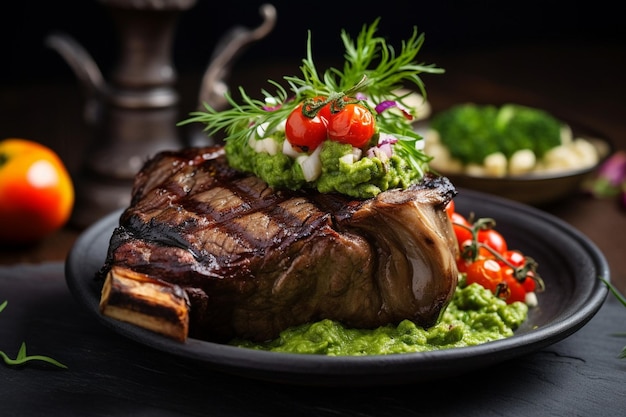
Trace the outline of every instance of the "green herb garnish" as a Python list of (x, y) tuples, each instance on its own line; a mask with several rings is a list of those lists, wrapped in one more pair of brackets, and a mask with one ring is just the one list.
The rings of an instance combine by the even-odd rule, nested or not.
[[(621, 294), (619, 292), (609, 281), (603, 278), (600, 278), (608, 288), (610, 291), (622, 305), (626, 307), (626, 298)], [(626, 345), (621, 352), (619, 356), (620, 359), (626, 359)], [(624, 337), (626, 337), (626, 333), (618, 333), (620, 334), (615, 334), (615, 336)]]
[[(67, 368), (67, 366), (50, 357), (41, 355), (27, 355), (25, 341), (21, 345), (21, 346), (15, 359), (11, 359), (4, 351), (0, 351), (0, 356), (7, 365), (13, 366), (22, 365), (30, 361), (41, 361), (46, 362), (61, 368)], [(5, 300), (4, 302), (0, 304), (0, 312), (2, 312), (6, 307), (9, 302)]]
[[(417, 26), (413, 28), (412, 36), (402, 43), (398, 51), (388, 44), (384, 38), (376, 35), (380, 18), (369, 25), (364, 25), (355, 41), (343, 29), (341, 36), (345, 49), (345, 62), (342, 69), (330, 68), (322, 72), (318, 71), (312, 56), (311, 33), (308, 34), (306, 56), (302, 61), (301, 76), (283, 76), (288, 88), (273, 80), (267, 81), (276, 88), (274, 94), (262, 89), (263, 100), (252, 98), (242, 87), (238, 88), (242, 103), (237, 102), (229, 92), (224, 95), (231, 108), (219, 111), (205, 103), (205, 110), (190, 113), (190, 117), (178, 123), (178, 126), (194, 123), (201, 123), (205, 125), (204, 131), (210, 136), (225, 132), (224, 141), (246, 141), (262, 128), (262, 132), (273, 132), (299, 104), (308, 99), (321, 96), (328, 97), (327, 102), (341, 101), (342, 97), (353, 97), (361, 94), (377, 104), (390, 99), (408, 108), (403, 101), (406, 97), (395, 93), (401, 88), (415, 86), (426, 99), (425, 87), (420, 77), (421, 73), (444, 73), (443, 69), (431, 64), (417, 63), (416, 57), (424, 42), (424, 34), (418, 33)], [(401, 115), (394, 112), (381, 112), (376, 115), (379, 131), (390, 134), (398, 139), (397, 154), (422, 176), (427, 162), (431, 160), (416, 143), (424, 139), (413, 130), (409, 121)]]
[[(600, 276), (600, 280), (604, 283), (619, 302), (626, 308), (626, 298), (607, 280), (601, 277)], [(620, 359), (626, 359), (626, 347), (625, 345), (619, 356)], [(613, 336), (626, 337), (626, 333), (618, 333)]]

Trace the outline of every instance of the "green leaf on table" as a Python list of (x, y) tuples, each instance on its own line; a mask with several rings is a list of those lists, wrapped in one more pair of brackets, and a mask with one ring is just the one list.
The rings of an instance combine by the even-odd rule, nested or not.
[[(23, 341), (15, 359), (10, 358), (5, 352), (0, 350), (0, 356), (3, 360), (6, 365), (13, 366), (22, 365), (28, 362), (33, 361), (42, 361), (53, 365), (62, 368), (67, 368), (67, 366), (52, 358), (47, 356), (39, 355), (34, 355), (28, 356), (26, 348), (26, 343)], [(6, 307), (9, 302), (5, 300), (4, 302), (0, 303), (0, 312), (2, 312)]]
[[(600, 278), (620, 303), (626, 307), (626, 297), (625, 297), (607, 280), (603, 278)], [(625, 346), (619, 356), (620, 359), (626, 359), (626, 346)], [(622, 337), (626, 337), (626, 333), (621, 333), (617, 334), (614, 334), (614, 336)]]

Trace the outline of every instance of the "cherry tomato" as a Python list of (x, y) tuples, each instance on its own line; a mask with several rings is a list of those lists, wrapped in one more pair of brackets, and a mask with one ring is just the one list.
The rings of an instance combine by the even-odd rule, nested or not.
[(471, 230), (471, 225), (467, 219), (462, 215), (456, 212), (454, 212), (450, 215), (450, 219), (452, 223), (454, 232), (458, 242), (460, 248), (462, 248), (462, 244), (468, 240), (471, 240), (473, 236)]
[(477, 283), (490, 290), (495, 294), (497, 290), (497, 286), (504, 280), (501, 266), (493, 259), (479, 259), (467, 265), (466, 276), (466, 280), (467, 284)]
[(508, 287), (506, 301), (509, 304), (518, 301), (525, 302), (526, 295), (526, 291), (522, 284), (513, 276), (512, 268), (508, 267), (504, 269), (504, 280)]
[(449, 218), (451, 218), (453, 213), (455, 213), (455, 205), (454, 200), (450, 200), (446, 206), (445, 209), (445, 211)]
[(458, 272), (462, 273), (466, 273), (469, 266), (472, 262), (461, 257), (457, 257), (456, 261)]
[(74, 187), (68, 171), (56, 153), (50, 149), (36, 142), (23, 139), (10, 138), (0, 141), (0, 243), (21, 244), (34, 242), (57, 230), (69, 220), (74, 203)]
[[(482, 243), (487, 246), (488, 246), (500, 254), (502, 254), (507, 251), (508, 247), (506, 242), (503, 236), (497, 231), (493, 229), (489, 229), (483, 230), (482, 229), (477, 232), (477, 238), (478, 242)], [(489, 250), (480, 247), (479, 254), (482, 256), (489, 257), (493, 256)]]
[(376, 125), (375, 117), (367, 108), (360, 104), (356, 103), (350, 103), (344, 105), (340, 110), (335, 113), (331, 113), (328, 125), (328, 138), (337, 142), (349, 144), (358, 148), (365, 146), (375, 133)]
[(521, 283), (524, 288), (526, 292), (534, 292), (536, 288), (536, 286), (535, 273), (532, 271), (528, 271), (526, 278), (526, 279), (521, 282)]
[[(522, 267), (526, 263), (526, 259), (524, 255), (520, 252), (516, 250), (507, 250), (500, 254), (511, 266), (516, 267)], [(507, 264), (506, 262), (499, 260), (498, 261), (502, 266), (506, 266)]]
[[(511, 267), (515, 268), (519, 268), (523, 267), (527, 263), (526, 258), (521, 252), (514, 250), (507, 250), (501, 255), (508, 263), (498, 259), (498, 261), (504, 269), (506, 274), (513, 277), (513, 270)], [(530, 270), (526, 273), (526, 278), (522, 281), (518, 281), (526, 292), (531, 292), (535, 291), (536, 285), (534, 272)]]
[[(309, 104), (308, 101), (299, 105), (291, 112), (286, 121), (285, 130), (286, 138), (293, 147), (299, 148), (306, 152), (312, 151), (328, 138), (328, 132), (327, 128), (330, 117), (330, 110), (328, 105), (324, 106), (314, 117), (307, 116), (303, 110), (304, 106)], [(311, 100), (312, 103), (323, 101), (326, 98), (320, 97), (316, 97)]]
[[(322, 107), (318, 112), (318, 116), (323, 119), (329, 122), (331, 117), (331, 113), (330, 104), (327, 104)], [(317, 102), (322, 102), (326, 100), (326, 98), (322, 96), (319, 96), (312, 99)]]
[[(526, 271), (526, 277), (522, 280), (517, 280), (519, 282), (526, 292), (534, 292), (536, 288), (536, 274), (531, 270)], [(513, 276), (513, 269), (508, 266), (504, 265), (503, 268), (506, 274)], [(515, 267), (520, 267), (524, 265), (523, 263)], [(518, 278), (513, 277), (516, 279)]]

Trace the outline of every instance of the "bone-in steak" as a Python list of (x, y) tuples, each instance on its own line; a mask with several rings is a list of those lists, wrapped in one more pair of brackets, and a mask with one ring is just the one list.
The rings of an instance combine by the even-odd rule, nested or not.
[[(123, 213), (111, 239), (106, 262), (98, 275), (101, 280), (116, 270), (142, 275), (141, 288), (146, 281), (162, 286), (161, 291), (188, 305), (189, 337), (221, 342), (237, 337), (258, 341), (274, 338), (287, 327), (327, 318), (358, 328), (371, 328), (408, 319), (427, 327), (434, 324), (451, 298), (457, 284), (456, 241), (444, 208), (457, 192), (446, 178), (432, 176), (406, 190), (389, 190), (372, 199), (356, 200), (344, 196), (307, 191), (273, 190), (257, 177), (230, 169), (222, 147), (163, 152), (149, 160), (136, 177), (131, 204)], [(158, 310), (132, 309), (135, 295), (126, 300), (128, 310), (146, 316), (164, 314)], [(159, 326), (145, 326), (158, 332)], [(186, 337), (185, 327), (178, 338)]]

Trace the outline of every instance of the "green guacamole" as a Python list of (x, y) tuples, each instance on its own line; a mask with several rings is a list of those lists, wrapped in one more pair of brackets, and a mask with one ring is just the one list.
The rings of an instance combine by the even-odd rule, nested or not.
[(528, 306), (521, 302), (509, 304), (493, 295), (490, 291), (477, 284), (466, 286), (460, 284), (455, 293), (451, 302), (436, 325), (428, 329), (421, 328), (407, 319), (395, 326), (389, 325), (372, 330), (351, 329), (331, 320), (326, 320), (294, 327), (283, 331), (277, 339), (259, 344), (235, 339), (231, 344), (241, 347), (279, 352), (341, 356), (381, 355), (412, 352), (420, 352), (476, 345), (512, 336), (514, 331), (527, 319)]
[[(353, 152), (352, 145), (329, 141), (324, 141), (320, 154), (321, 174), (314, 182), (307, 182), (300, 165), (295, 159), (279, 151), (273, 155), (267, 152), (258, 152), (246, 141), (227, 141), (225, 147), (226, 154), (230, 166), (241, 171), (253, 173), (274, 188), (297, 190), (303, 188), (313, 188), (322, 193), (337, 192), (356, 198), (371, 198), (383, 191), (393, 188), (405, 188), (421, 179), (421, 173), (413, 168), (401, 157), (394, 155), (388, 158), (364, 157), (354, 162), (345, 162), (340, 158)], [(284, 141), (284, 132), (275, 132), (272, 137), (280, 150)]]

